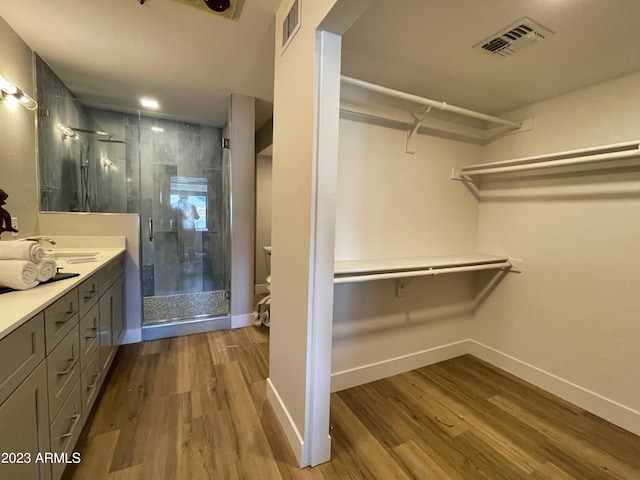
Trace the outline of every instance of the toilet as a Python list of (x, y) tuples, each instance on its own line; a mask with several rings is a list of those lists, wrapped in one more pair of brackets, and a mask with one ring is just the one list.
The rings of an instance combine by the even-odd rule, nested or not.
[(255, 318), (254, 325), (259, 326), (263, 325), (269, 328), (270, 324), (270, 299), (271, 277), (270, 271), (271, 257), (271, 246), (264, 246), (263, 248), (265, 259), (267, 274), (265, 287), (269, 294), (264, 298), (258, 302), (256, 310), (254, 313)]

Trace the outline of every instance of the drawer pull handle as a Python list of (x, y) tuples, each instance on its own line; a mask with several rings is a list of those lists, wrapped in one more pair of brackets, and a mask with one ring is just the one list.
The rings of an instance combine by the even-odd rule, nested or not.
[(97, 336), (97, 327), (94, 327), (86, 329), (86, 332), (94, 332), (92, 333), (86, 333), (84, 338), (87, 339), (96, 338)]
[(85, 300), (89, 300), (95, 296), (98, 292), (95, 288), (94, 289), (88, 292), (87, 291), (88, 295), (84, 295), (83, 297)]
[(61, 435), (61, 438), (64, 438), (71, 437), (80, 420), (81, 415), (80, 414), (76, 414), (71, 418), (73, 421), (72, 425), (68, 433)]
[(99, 382), (98, 381), (100, 374), (98, 371), (91, 376), (95, 378), (95, 381), (91, 384), (86, 387), (88, 389), (86, 390), (91, 390), (95, 388)]
[(77, 310), (73, 310), (73, 311), (66, 312), (68, 316), (64, 319), (55, 321), (56, 326), (57, 325), (66, 323), (70, 320), (77, 314)]
[(64, 371), (57, 372), (57, 375), (60, 376), (66, 375), (70, 373), (73, 369), (76, 361), (77, 360), (75, 357), (71, 357), (73, 358), (68, 359), (69, 365)]

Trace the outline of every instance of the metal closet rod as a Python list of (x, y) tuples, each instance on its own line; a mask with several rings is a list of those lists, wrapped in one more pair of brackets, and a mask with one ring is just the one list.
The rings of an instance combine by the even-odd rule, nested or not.
[(341, 81), (344, 83), (357, 86), (364, 89), (384, 94), (396, 98), (412, 102), (429, 107), (431, 107), (465, 116), (515, 128), (520, 128), (522, 123), (508, 120), (448, 104), (446, 102), (438, 101), (403, 92), (350, 77), (341, 75)]
[(362, 282), (385, 279), (393, 279), (423, 276), (435, 276), (441, 274), (464, 272), (484, 270), (495, 269), (510, 269), (513, 265), (510, 261), (493, 263), (452, 267), (442, 267), (436, 268), (430, 267), (419, 270), (411, 270), (396, 272), (354, 275), (337, 277), (333, 280), (335, 284)]
[[(473, 176), (514, 172), (547, 168), (588, 164), (608, 161), (621, 160), (640, 157), (640, 142), (633, 142), (585, 149), (527, 158), (467, 166), (460, 170), (460, 174)], [(627, 148), (623, 150), (610, 151), (617, 148)]]

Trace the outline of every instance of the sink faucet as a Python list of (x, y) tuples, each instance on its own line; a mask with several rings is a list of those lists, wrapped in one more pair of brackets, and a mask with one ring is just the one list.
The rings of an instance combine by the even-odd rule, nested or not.
[(56, 245), (56, 242), (53, 240), (48, 238), (44, 238), (40, 237), (41, 238), (35, 237), (37, 238), (27, 238), (24, 240), (31, 241), (36, 241), (40, 243), (44, 242), (48, 242), (51, 246)]

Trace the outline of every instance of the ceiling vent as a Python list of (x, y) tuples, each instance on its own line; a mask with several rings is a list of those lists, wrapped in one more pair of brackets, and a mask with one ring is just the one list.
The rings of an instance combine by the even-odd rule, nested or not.
[[(222, 10), (223, 9), (217, 10), (216, 6), (218, 2), (205, 2), (205, 0), (173, 0), (179, 3), (193, 7), (231, 20), (235, 18), (234, 16), (236, 11), (238, 0), (230, 0), (229, 5), (226, 9)], [(220, 2), (221, 4), (224, 2)]]
[(492, 55), (505, 57), (513, 55), (518, 51), (540, 42), (549, 36), (553, 34), (553, 32), (528, 18), (524, 17), (499, 32), (476, 44), (473, 48), (482, 50)]

